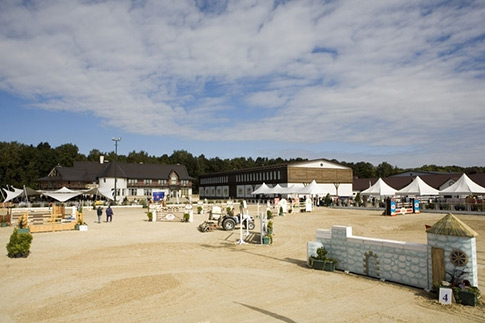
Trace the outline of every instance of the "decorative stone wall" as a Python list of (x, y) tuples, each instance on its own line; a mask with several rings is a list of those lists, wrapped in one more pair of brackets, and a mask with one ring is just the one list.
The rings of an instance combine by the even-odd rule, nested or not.
[(324, 246), (328, 251), (328, 256), (337, 260), (337, 269), (344, 270), (355, 273), (396, 282), (425, 289), (431, 287), (430, 278), (428, 267), (428, 245), (422, 244), (391, 240), (362, 237), (352, 235), (352, 228), (343, 226), (333, 226), (331, 230), (316, 230), (316, 242), (308, 242), (307, 247), (307, 258), (314, 254), (317, 248)]

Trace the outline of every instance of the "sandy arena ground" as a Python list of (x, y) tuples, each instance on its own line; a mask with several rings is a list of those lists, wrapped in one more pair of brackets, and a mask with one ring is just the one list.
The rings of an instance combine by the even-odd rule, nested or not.
[[(85, 219), (89, 226), (88, 232), (76, 231), (34, 234), (30, 257), (23, 259), (9, 259), (5, 247), (13, 228), (0, 228), (0, 240), (3, 250), (0, 260), (0, 322), (325, 322), (485, 322), (485, 304), (474, 307), (456, 305), (444, 306), (432, 299), (431, 294), (419, 289), (338, 271), (333, 273), (312, 270), (306, 267), (306, 242), (315, 240), (315, 229), (329, 228), (333, 225), (351, 225), (354, 235), (426, 243), (425, 225), (437, 222), (444, 214), (425, 214), (391, 217), (381, 216), (379, 212), (347, 209), (331, 209), (322, 207), (311, 213), (292, 214), (274, 219), (274, 244), (270, 246), (252, 244), (236, 245), (240, 231), (199, 232), (196, 227), (206, 219), (208, 215), (195, 215), (194, 223), (168, 222), (147, 223), (146, 209), (114, 209), (113, 223), (95, 223), (95, 211), (84, 209)], [(485, 216), (458, 215), (460, 219), (478, 232), (477, 249), (480, 282), (485, 286)], [(256, 206), (250, 206), (251, 214), (255, 215)]]

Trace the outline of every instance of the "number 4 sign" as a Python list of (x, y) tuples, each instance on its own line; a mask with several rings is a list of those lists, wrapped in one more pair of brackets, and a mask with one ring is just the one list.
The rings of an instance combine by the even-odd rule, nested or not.
[(452, 289), (448, 288), (440, 288), (439, 291), (439, 302), (443, 304), (450, 305), (451, 305), (452, 301)]

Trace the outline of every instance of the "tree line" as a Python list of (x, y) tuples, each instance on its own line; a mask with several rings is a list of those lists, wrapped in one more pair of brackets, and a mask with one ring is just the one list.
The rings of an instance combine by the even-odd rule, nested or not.
[[(71, 167), (75, 161), (93, 161), (98, 162), (102, 154), (108, 160), (114, 160), (115, 156), (114, 152), (102, 152), (97, 149), (91, 150), (87, 156), (80, 153), (77, 146), (69, 143), (53, 148), (46, 142), (41, 142), (36, 146), (13, 142), (0, 142), (0, 187), (5, 188), (7, 184), (20, 188), (24, 185), (35, 189), (39, 187), (38, 179), (47, 176), (54, 167), (58, 165), (66, 167)], [(150, 155), (144, 151), (133, 151), (126, 155), (117, 155), (117, 161), (125, 163), (165, 164), (178, 164), (185, 165), (190, 176), (195, 177), (194, 192), (198, 192), (198, 180), (200, 175), (231, 170), (282, 164), (308, 160), (300, 158), (289, 159), (261, 157), (255, 158), (237, 157), (230, 159), (222, 159), (218, 157), (207, 158), (202, 154), (196, 157), (184, 150), (175, 150), (171, 155), (165, 154), (158, 156)], [(449, 166), (425, 165), (418, 168), (408, 169), (403, 169), (384, 162), (375, 166), (368, 162), (347, 162), (334, 159), (330, 161), (352, 168), (354, 177), (362, 178), (385, 177), (406, 171), (426, 171), (468, 173), (485, 173), (485, 167), (471, 167)]]

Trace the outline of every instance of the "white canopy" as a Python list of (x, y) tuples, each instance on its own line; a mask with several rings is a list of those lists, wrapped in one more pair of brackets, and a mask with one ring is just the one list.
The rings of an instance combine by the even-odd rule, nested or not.
[(310, 195), (323, 194), (328, 193), (327, 190), (323, 190), (316, 182), (314, 179), (311, 183), (306, 186), (302, 188), (297, 192), (300, 194), (305, 194)]
[(261, 185), (261, 186), (251, 193), (251, 194), (255, 195), (260, 194), (272, 194), (272, 189), (269, 187), (263, 182)]
[(9, 190), (3, 189), (6, 192), (7, 196), (4, 202), (7, 202), (16, 198), (17, 197), (19, 197), (25, 191), (21, 189), (18, 189), (12, 186), (13, 190), (14, 190), (13, 192)]
[(485, 188), (479, 185), (474, 182), (464, 173), (458, 180), (458, 181), (449, 187), (439, 192), (440, 195), (460, 195), (481, 194), (485, 194)]
[(362, 195), (381, 196), (394, 196), (396, 192), (396, 190), (383, 181), (380, 177), (376, 183), (367, 189), (361, 192)]
[(418, 176), (416, 176), (416, 178), (408, 185), (400, 190), (396, 191), (397, 196), (398, 195), (408, 195), (423, 196), (438, 195), (440, 191), (430, 186), (426, 183)]
[(76, 191), (69, 189), (65, 187), (62, 187), (61, 189), (54, 191), (43, 191), (42, 194), (48, 196), (57, 200), (61, 202), (64, 202), (74, 197), (84, 193), (83, 191)]
[(97, 195), (103, 196), (111, 200), (114, 200), (113, 193), (112, 191), (102, 191), (98, 189), (100, 188), (94, 188), (84, 191), (82, 191), (82, 194)]
[(275, 185), (271, 190), (271, 194), (288, 194), (284, 191), (288, 188), (284, 187), (283, 187), (279, 184)]

